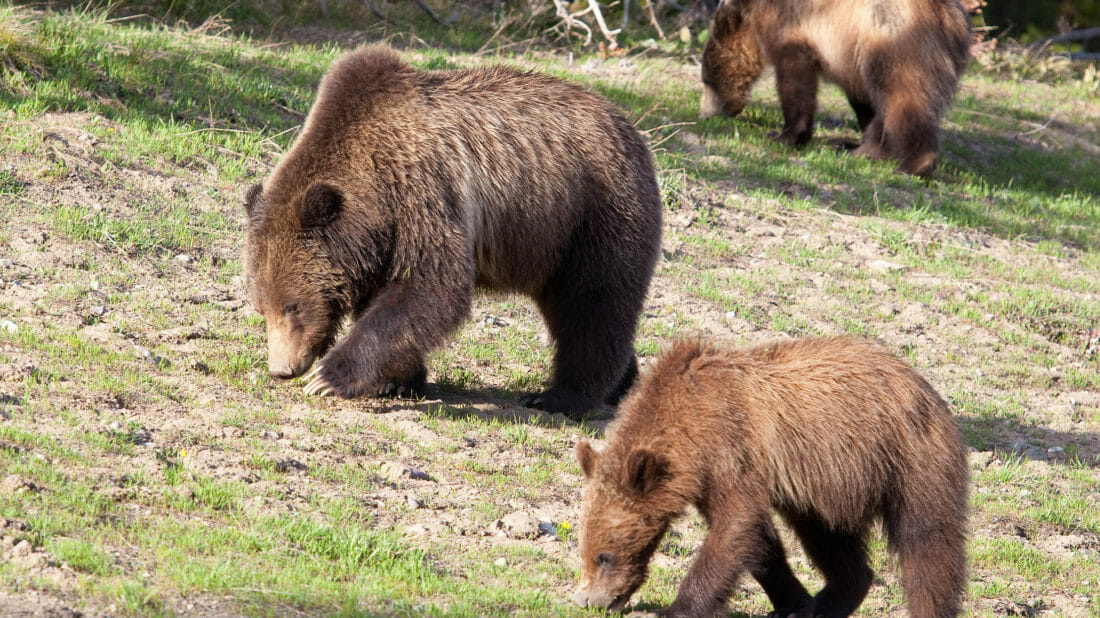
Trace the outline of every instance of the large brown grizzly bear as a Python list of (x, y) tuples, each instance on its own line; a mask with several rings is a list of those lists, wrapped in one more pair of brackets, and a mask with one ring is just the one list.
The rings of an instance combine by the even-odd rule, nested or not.
[(938, 149), (937, 124), (953, 99), (959, 77), (969, 59), (969, 23), (965, 12), (956, 0), (723, 0), (715, 13), (702, 61), (703, 96), (700, 115), (705, 118), (720, 113), (735, 116), (744, 108), (751, 87), (767, 63), (775, 67), (778, 94), (785, 122), (777, 140), (796, 147), (811, 140), (819, 74), (841, 86), (855, 112), (864, 138), (856, 152), (874, 159), (894, 158), (903, 172), (924, 176), (930, 176)]
[[(301, 375), (323, 354), (306, 391), (350, 397), (381, 392), (417, 392), (425, 382), (424, 355), (466, 320), (476, 288), (526, 294), (535, 300), (557, 345), (551, 388), (526, 400), (533, 407), (578, 414), (606, 402), (616, 403), (637, 373), (631, 342), (659, 251), (662, 206), (651, 155), (643, 138), (613, 105), (590, 91), (555, 78), (502, 67), (452, 71), (417, 71), (388, 49), (374, 46), (342, 57), (326, 73), (300, 136), (264, 184), (251, 187), (244, 200), (247, 219), (243, 262), (250, 301), (266, 320), (270, 374), (285, 378)], [(338, 344), (335, 340), (344, 316), (354, 319), (349, 331)]]
[[(740, 574), (746, 569), (762, 586), (780, 617), (847, 616), (860, 605), (873, 579), (867, 560), (866, 534), (876, 517), (883, 521), (890, 548), (897, 553), (911, 616), (940, 618), (957, 614), (965, 583), (968, 470), (965, 447), (946, 403), (919, 374), (878, 346), (849, 338), (811, 338), (772, 343), (739, 351), (727, 351), (688, 342), (677, 343), (624, 400), (601, 453), (582, 440), (575, 450), (585, 478), (580, 536), (583, 580), (573, 599), (583, 606), (622, 607), (646, 577), (647, 563), (670, 524), (690, 504), (699, 509), (709, 531), (666, 616), (709, 616), (723, 611)], [(812, 598), (790, 571), (770, 513), (775, 508), (799, 537), (809, 558), (825, 576), (825, 586)]]

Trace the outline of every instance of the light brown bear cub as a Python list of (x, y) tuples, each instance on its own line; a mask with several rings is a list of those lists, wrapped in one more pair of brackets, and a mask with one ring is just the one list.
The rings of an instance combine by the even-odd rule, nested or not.
[[(646, 578), (648, 562), (671, 522), (693, 504), (708, 524), (708, 533), (673, 604), (661, 613), (673, 616), (709, 616), (723, 612), (740, 574), (747, 570), (762, 586), (780, 617), (847, 616), (861, 604), (872, 582), (865, 537), (874, 520), (882, 519), (891, 551), (897, 554), (910, 614), (916, 618), (956, 616), (964, 589), (968, 475), (965, 447), (947, 404), (918, 373), (877, 345), (842, 337), (782, 341), (742, 350), (725, 350), (690, 342), (677, 343), (624, 401), (600, 453), (582, 440), (575, 451), (585, 477), (579, 547), (582, 560), (582, 582), (573, 599), (582, 606), (621, 608)], [(794, 529), (812, 563), (824, 574), (826, 585), (812, 598), (790, 570), (771, 517), (773, 508)]]
[(751, 87), (767, 64), (773, 65), (785, 124), (777, 140), (796, 147), (811, 140), (819, 74), (837, 84), (846, 94), (864, 134), (858, 153), (874, 159), (894, 158), (903, 172), (925, 176), (931, 174), (938, 149), (937, 124), (953, 99), (959, 77), (969, 59), (969, 27), (966, 14), (956, 0), (723, 0), (715, 13), (702, 61), (703, 96), (701, 114), (704, 118), (721, 113), (735, 117), (746, 104)]

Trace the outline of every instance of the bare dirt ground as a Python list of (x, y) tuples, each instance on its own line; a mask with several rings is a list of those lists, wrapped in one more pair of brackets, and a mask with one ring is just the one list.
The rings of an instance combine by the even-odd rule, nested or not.
[[(575, 549), (539, 529), (539, 523), (578, 521), (580, 476), (563, 462), (560, 477), (524, 488), (503, 486), (546, 459), (568, 462), (575, 440), (607, 423), (591, 422), (587, 427), (517, 406), (516, 373), (544, 377), (546, 365), (519, 366), (519, 359), (549, 359), (546, 351), (485, 362), (470, 354), (472, 344), (544, 346), (548, 339), (531, 304), (519, 299), (480, 298), (467, 327), (437, 355), (429, 380), (462, 368), (473, 376), (467, 389), (435, 384), (422, 402), (369, 399), (351, 401), (305, 398), (297, 382), (272, 382), (258, 362), (228, 377), (213, 364), (241, 348), (262, 359), (262, 333), (240, 285), (225, 269), (238, 261), (241, 236), (219, 230), (191, 250), (174, 254), (126, 251), (105, 239), (77, 240), (59, 231), (51, 209), (76, 203), (119, 222), (138, 217), (136, 204), (168, 195), (198, 212), (216, 212), (236, 221), (241, 187), (223, 182), (197, 165), (160, 170), (117, 166), (98, 155), (99, 141), (83, 128), (109, 119), (59, 112), (35, 119), (28, 128), (46, 145), (45, 154), (0, 162), (21, 184), (0, 248), (1, 318), (19, 333), (74, 333), (114, 359), (112, 370), (149, 378), (114, 390), (94, 365), (59, 366), (46, 345), (0, 341), (0, 426), (32, 432), (78, 453), (84, 465), (62, 464), (64, 474), (81, 479), (129, 509), (150, 509), (133, 477), (163, 481), (165, 452), (177, 453), (185, 470), (218, 479), (238, 480), (250, 487), (246, 513), (318, 512), (314, 505), (326, 497), (352, 497), (373, 508), (377, 527), (401, 529), (412, 543), (434, 552), (444, 569), (461, 574), (466, 550), (537, 546), (549, 560), (575, 567)], [(978, 230), (845, 215), (828, 210), (792, 210), (781, 203), (748, 196), (735, 184), (688, 181), (676, 209), (667, 213), (662, 259), (646, 308), (640, 338), (660, 345), (682, 334), (739, 345), (787, 335), (770, 327), (779, 315), (801, 332), (839, 332), (842, 320), (864, 320), (866, 305), (874, 307), (865, 331), (908, 358), (949, 398), (962, 398), (996, 409), (1011, 401), (1020, 412), (1011, 422), (972, 415), (959, 420), (980, 448), (971, 455), (974, 472), (1020, 463), (1028, 476), (1053, 480), (1070, 451), (1095, 474), (1100, 447), (1100, 394), (1062, 379), (1068, 371), (1096, 372), (1098, 361), (1087, 353), (1092, 325), (1069, 323), (1057, 316), (1039, 324), (989, 312), (967, 320), (943, 310), (947, 304), (1003, 294), (1002, 283), (1018, 270), (1048, 271), (1062, 280), (1090, 279), (1098, 274), (1071, 248), (1052, 256), (1026, 240), (999, 238)], [(0, 591), (0, 605), (8, 615), (112, 615), (124, 610), (101, 596), (89, 595), (73, 569), (24, 539), (22, 520), (1, 520), (2, 556), (26, 569), (15, 585)], [(1100, 540), (1095, 533), (1024, 522), (978, 509), (971, 524), (975, 536), (1018, 539), (1042, 554), (1099, 556)], [(1002, 615), (1089, 615), (1092, 597), (1061, 590), (1047, 591), (1037, 603), (1021, 586), (999, 598), (974, 600), (973, 612)], [(948, 248), (974, 255), (973, 274), (961, 278), (899, 262), (883, 237), (900, 234), (909, 245)], [(166, 610), (190, 615), (232, 615), (241, 611), (232, 598), (168, 592), (161, 592)], [(702, 532), (698, 519), (688, 518), (657, 557), (657, 565), (682, 573)], [(1050, 368), (1028, 364), (1028, 347), (1015, 343), (1036, 333), (1047, 335), (1041, 346), (1059, 362)], [(735, 309), (691, 289), (708, 276), (721, 287), (740, 280), (743, 288), (721, 290), (738, 301)], [(320, 478), (309, 470), (348, 468), (362, 469), (371, 487)], [(864, 615), (903, 614), (892, 597), (871, 595), (863, 609)], [(706, 142), (687, 130), (669, 146), (692, 156), (706, 151)], [(108, 453), (86, 436), (122, 434), (134, 448)], [(11, 473), (2, 479), (4, 492), (50, 491)], [(113, 547), (124, 569), (145, 568), (139, 551)], [(574, 582), (563, 579), (545, 582), (548, 594), (566, 597)], [(50, 374), (48, 391), (27, 388), (28, 380), (42, 371)], [(733, 249), (713, 249), (698, 239), (727, 240)], [(296, 613), (290, 605), (270, 607), (273, 614)], [(0, 449), (33, 448), (0, 439)], [(974, 486), (975, 493), (1004, 491), (998, 486)], [(972, 574), (978, 581), (989, 574), (978, 566)], [(882, 582), (897, 582), (888, 569)], [(1087, 504), (1100, 509), (1095, 493)], [(60, 160), (66, 171), (52, 175)]]

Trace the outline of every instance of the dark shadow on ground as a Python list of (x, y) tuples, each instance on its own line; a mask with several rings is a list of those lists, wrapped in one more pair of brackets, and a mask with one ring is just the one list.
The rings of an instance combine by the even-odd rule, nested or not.
[(1044, 426), (1024, 426), (1000, 419), (986, 419), (968, 416), (957, 416), (957, 421), (968, 444), (980, 451), (992, 451), (1002, 458), (1011, 457), (1046, 461), (1052, 464), (1067, 466), (1085, 466), (1091, 468), (1100, 468), (1100, 434), (1085, 432), (1071, 432), (1054, 430)]

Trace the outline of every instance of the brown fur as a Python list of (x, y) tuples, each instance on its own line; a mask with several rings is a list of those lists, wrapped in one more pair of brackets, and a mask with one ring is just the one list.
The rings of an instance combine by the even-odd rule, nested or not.
[(969, 24), (965, 13), (956, 0), (724, 0), (716, 11), (702, 60), (703, 99), (700, 113), (704, 118), (716, 114), (737, 115), (746, 104), (751, 86), (767, 63), (775, 67), (778, 93), (784, 117), (784, 127), (777, 140), (796, 147), (811, 140), (819, 74), (838, 84), (847, 95), (864, 136), (857, 153), (876, 159), (894, 158), (902, 171), (923, 176), (931, 174), (938, 149), (937, 124), (952, 101), (960, 76), (969, 59)]
[[(265, 184), (248, 190), (244, 262), (249, 295), (267, 323), (270, 371), (281, 378), (301, 375), (320, 355), (319, 383), (345, 398), (397, 388), (419, 390), (425, 379), (424, 355), (466, 320), (476, 288), (525, 294), (536, 300), (557, 343), (552, 388), (527, 402), (541, 408), (580, 414), (604, 401), (615, 402), (637, 374), (631, 341), (660, 247), (661, 204), (651, 156), (642, 137), (614, 106), (586, 89), (550, 77), (502, 67), (454, 71), (416, 71), (388, 49), (375, 47), (344, 56), (328, 71), (300, 136)], [(347, 335), (337, 344), (336, 335), (345, 314), (355, 319)]]
[[(582, 440), (575, 449), (585, 477), (580, 535), (583, 580), (573, 599), (581, 605), (621, 607), (645, 579), (648, 560), (671, 522), (693, 504), (707, 522), (709, 532), (667, 615), (708, 616), (721, 612), (743, 570), (761, 583), (780, 616), (845, 616), (857, 609), (872, 582), (864, 539), (873, 520), (882, 518), (891, 550), (897, 554), (911, 615), (919, 618), (956, 616), (964, 589), (968, 475), (965, 447), (946, 403), (919, 374), (878, 346), (850, 338), (807, 338), (730, 351), (688, 342), (677, 343), (624, 401), (601, 453)], [(799, 537), (809, 558), (825, 574), (826, 586), (812, 598), (790, 571), (770, 515), (776, 509)]]

